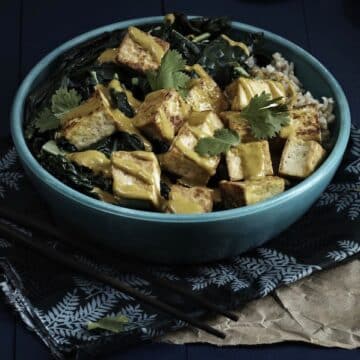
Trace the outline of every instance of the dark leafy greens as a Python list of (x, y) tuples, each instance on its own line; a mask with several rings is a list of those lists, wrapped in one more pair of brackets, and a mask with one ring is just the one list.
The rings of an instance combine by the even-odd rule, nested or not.
[(96, 143), (91, 146), (91, 149), (100, 151), (101, 152), (108, 156), (115, 151), (126, 151), (145, 150), (144, 144), (141, 138), (135, 134), (131, 134), (124, 132), (118, 132), (104, 139), (103, 139)]
[(221, 87), (228, 85), (234, 78), (234, 68), (240, 66), (246, 70), (248, 69), (246, 62), (248, 57), (245, 53), (243, 49), (237, 46), (230, 46), (228, 42), (220, 37), (209, 43), (203, 50), (201, 56), (198, 60), (198, 62)]
[(43, 151), (38, 158), (44, 168), (64, 183), (77, 190), (91, 195), (91, 192), (94, 187), (98, 187), (106, 191), (111, 191), (112, 187), (112, 179), (97, 175), (96, 175), (88, 169), (77, 165), (67, 160), (64, 156), (51, 154)]
[(125, 92), (119, 92), (112, 88), (111, 90), (110, 88), (110, 94), (112, 102), (112, 106), (113, 108), (117, 108), (128, 117), (132, 118), (135, 114), (134, 110), (129, 103)]
[[(232, 46), (219, 35), (223, 34), (227, 35), (232, 34), (230, 30), (230, 23), (228, 19), (224, 17), (214, 18), (213, 19), (204, 17), (191, 19), (190, 20), (183, 14), (174, 14), (174, 22), (165, 21), (162, 25), (154, 30), (153, 34), (167, 41), (171, 44), (171, 48), (177, 50), (187, 62), (190, 66), (198, 62), (210, 74), (221, 87), (225, 87), (236, 77), (240, 75), (245, 75), (248, 68), (246, 61), (249, 56), (239, 46)], [(237, 40), (243, 40), (248, 44), (250, 49), (259, 42), (261, 36), (256, 35), (243, 39), (237, 39), (237, 37), (231, 37)], [(244, 69), (240, 74), (235, 69)]]
[(173, 16), (174, 21), (172, 22), (170, 21), (170, 17), (166, 18), (164, 23), (153, 33), (161, 38), (168, 36), (172, 29), (185, 36), (190, 35), (198, 35), (209, 32), (212, 39), (216, 37), (222, 33), (226, 33), (230, 28), (230, 20), (226, 17), (219, 17), (215, 18), (201, 17), (190, 19), (184, 14), (178, 13), (174, 13)]

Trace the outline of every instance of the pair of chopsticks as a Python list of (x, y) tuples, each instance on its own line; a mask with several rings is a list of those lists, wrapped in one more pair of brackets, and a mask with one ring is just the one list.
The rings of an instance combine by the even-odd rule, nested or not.
[[(47, 245), (46, 243), (37, 241), (38, 237), (34, 234), (30, 237), (8, 225), (0, 222), (0, 234), (40, 254), (45, 257), (76, 271), (94, 280), (99, 281), (127, 294), (141, 302), (149, 305), (154, 308), (185, 322), (194, 327), (202, 330), (217, 337), (224, 339), (226, 334), (191, 316), (174, 306), (157, 299), (144, 294), (138, 290), (112, 276), (102, 273), (87, 265), (78, 261), (70, 255), (66, 255)], [(106, 254), (99, 251), (99, 249), (88, 243), (85, 245), (75, 240), (66, 236), (55, 227), (38, 219), (32, 218), (0, 206), (0, 217), (21, 226), (31, 229), (48, 237), (58, 240), (82, 251), (84, 254), (89, 255), (97, 259), (100, 257), (106, 258)], [(139, 263), (132, 263), (122, 259), (116, 266), (117, 270), (138, 275), (150, 283), (160, 286), (171, 292), (179, 294), (191, 300), (203, 308), (209, 310), (214, 313), (222, 315), (234, 321), (239, 320), (236, 315), (228, 311), (223, 310), (215, 304), (204, 298), (191, 292), (187, 289), (172, 282), (155, 277)]]

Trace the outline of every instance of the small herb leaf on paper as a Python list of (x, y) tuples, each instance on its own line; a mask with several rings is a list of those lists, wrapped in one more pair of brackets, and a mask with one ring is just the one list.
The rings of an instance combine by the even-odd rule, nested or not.
[(124, 324), (127, 324), (129, 321), (127, 317), (123, 315), (119, 314), (121, 315), (105, 317), (95, 322), (88, 322), (87, 327), (88, 330), (101, 329), (110, 331), (116, 333), (122, 332), (124, 328)]

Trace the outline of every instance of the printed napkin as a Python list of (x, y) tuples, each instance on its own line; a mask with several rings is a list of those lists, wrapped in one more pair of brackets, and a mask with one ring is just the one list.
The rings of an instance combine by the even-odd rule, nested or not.
[[(159, 277), (179, 284), (227, 309), (239, 309), (252, 300), (264, 297), (285, 284), (290, 284), (315, 272), (331, 267), (360, 254), (360, 130), (353, 128), (349, 147), (334, 180), (304, 217), (285, 232), (262, 247), (225, 261), (195, 266), (164, 266), (147, 264), (148, 271)], [(98, 354), (141, 341), (149, 341), (171, 331), (186, 327), (185, 323), (172, 319), (167, 315), (138, 302), (130, 296), (68, 270), (25, 249), (14, 245), (8, 239), (0, 238), (0, 288), (8, 303), (20, 316), (29, 329), (34, 330), (49, 348), (54, 356), (61, 359), (70, 354), (89, 356)], [(18, 162), (16, 152), (11, 143), (2, 140), (0, 154), (0, 203), (49, 221), (47, 208), (24, 175)], [(122, 273), (116, 270), (116, 258), (112, 257), (105, 263), (88, 257), (62, 244), (46, 239), (46, 243), (101, 271), (115, 276), (146, 294), (163, 299), (182, 308), (195, 316), (211, 315), (197, 308), (190, 302), (175, 294), (171, 296), (138, 276)], [(88, 322), (100, 320), (104, 316), (123, 314), (128, 320), (120, 333), (87, 329)], [(28, 230), (1, 220), (30, 235)]]

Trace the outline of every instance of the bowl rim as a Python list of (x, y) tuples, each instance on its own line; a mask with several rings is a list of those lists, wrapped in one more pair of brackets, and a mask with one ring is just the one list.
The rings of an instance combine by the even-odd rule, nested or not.
[(199, 223), (226, 220), (250, 215), (254, 213), (263, 211), (282, 204), (306, 191), (317, 183), (339, 163), (345, 151), (350, 134), (351, 120), (349, 106), (345, 95), (340, 85), (331, 73), (313, 56), (296, 44), (284, 38), (269, 31), (237, 21), (230, 22), (233, 28), (248, 32), (263, 32), (264, 36), (296, 53), (305, 58), (315, 69), (322, 76), (326, 79), (337, 98), (336, 103), (339, 109), (340, 119), (339, 133), (334, 146), (328, 157), (313, 174), (285, 192), (260, 203), (243, 207), (201, 214), (187, 215), (161, 213), (127, 208), (103, 202), (85, 195), (63, 183), (42, 167), (31, 153), (26, 143), (22, 126), (23, 122), (25, 101), (33, 82), (46, 66), (68, 49), (104, 32), (140, 25), (156, 23), (163, 21), (163, 16), (154, 16), (127, 20), (102, 26), (77, 36), (65, 42), (43, 57), (30, 71), (22, 82), (16, 94), (10, 116), (12, 137), (20, 158), (31, 171), (33, 176), (37, 177), (48, 186), (68, 199), (95, 210), (138, 220), (177, 223)]

